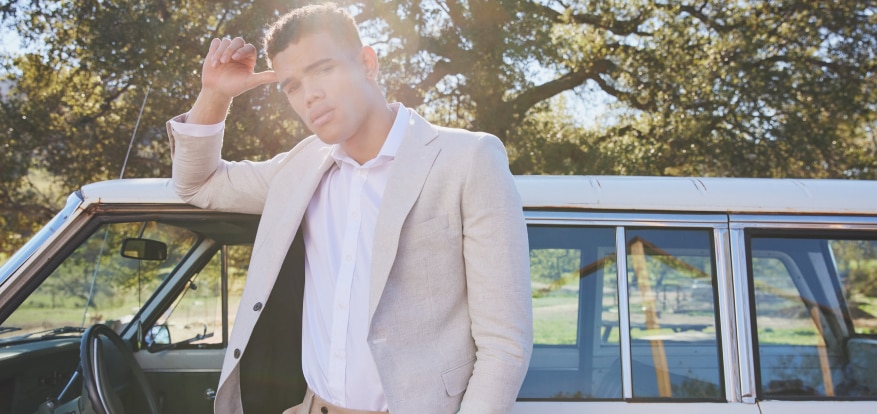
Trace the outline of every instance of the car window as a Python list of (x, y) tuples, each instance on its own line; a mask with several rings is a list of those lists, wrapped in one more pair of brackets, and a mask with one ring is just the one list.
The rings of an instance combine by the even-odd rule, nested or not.
[(851, 398), (872, 398), (877, 396), (877, 327), (877, 244), (870, 238), (827, 237), (801, 233), (784, 233), (775, 235), (753, 235), (750, 240), (750, 261), (756, 347), (759, 394), (765, 398)]
[[(171, 345), (175, 348), (191, 348), (220, 347), (226, 344), (241, 297), (246, 277), (248, 260), (252, 251), (252, 245), (227, 245), (215, 253), (203, 268), (192, 276), (173, 303), (147, 332), (145, 338), (147, 345), (154, 344), (159, 346), (152, 349), (160, 349), (162, 345)], [(223, 290), (227, 290), (228, 294), (223, 304)]]
[(519, 398), (582, 399), (594, 398), (603, 399), (621, 398), (620, 350), (618, 336), (617, 272), (615, 266), (615, 228), (531, 226), (529, 230), (534, 326), (534, 347), (529, 370), (523, 386), (519, 394)]
[[(191, 249), (198, 239), (196, 234), (184, 228), (153, 221), (132, 222), (103, 224), (65, 258), (3, 323), (0, 339), (67, 331), (74, 331), (98, 323), (109, 325), (116, 331), (121, 331), (172, 270), (177, 262)], [(165, 250), (160, 256), (135, 258), (123, 256), (123, 245), (131, 239), (152, 241), (165, 246)]]
[(665, 229), (627, 229), (626, 235), (633, 391), (634, 398), (699, 399), (723, 399), (721, 361), (720, 357), (714, 287), (716, 278), (713, 262), (712, 230)]
[(722, 376), (715, 303), (715, 274), (713, 262), (712, 230), (625, 229), (626, 287), (630, 329), (624, 337), (631, 339), (626, 344), (621, 341), (619, 317), (620, 311), (615, 227), (555, 226), (530, 225), (529, 230), (534, 327), (534, 348), (529, 369), (519, 395), (521, 399), (585, 400), (619, 400), (623, 399), (622, 347), (630, 348), (632, 361), (627, 369), (632, 377), (633, 398), (680, 400), (719, 400), (723, 398)]

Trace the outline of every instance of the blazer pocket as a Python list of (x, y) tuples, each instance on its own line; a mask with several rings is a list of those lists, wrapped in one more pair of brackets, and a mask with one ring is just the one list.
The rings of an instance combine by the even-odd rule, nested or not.
[(402, 232), (405, 238), (409, 240), (419, 240), (430, 237), (445, 230), (449, 227), (449, 220), (447, 215), (443, 215), (434, 217), (423, 222), (417, 223), (403, 228)]
[(469, 381), (473, 371), (475, 358), (472, 359), (456, 367), (442, 373), (442, 379), (449, 396), (455, 396), (461, 394), (467, 389)]

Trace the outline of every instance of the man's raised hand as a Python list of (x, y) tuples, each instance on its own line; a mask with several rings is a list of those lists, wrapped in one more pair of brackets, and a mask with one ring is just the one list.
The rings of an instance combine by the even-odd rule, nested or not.
[(233, 98), (255, 87), (276, 81), (276, 77), (273, 71), (254, 72), (258, 54), (254, 45), (247, 43), (240, 36), (232, 39), (213, 39), (202, 66), (202, 89), (195, 104), (189, 113), (187, 122), (198, 124), (213, 124), (223, 121)]

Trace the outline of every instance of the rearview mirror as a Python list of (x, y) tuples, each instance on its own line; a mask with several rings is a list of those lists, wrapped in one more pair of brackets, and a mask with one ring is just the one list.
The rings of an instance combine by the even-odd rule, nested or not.
[(167, 246), (165, 243), (153, 240), (138, 238), (128, 238), (123, 241), (121, 252), (123, 257), (139, 260), (165, 260), (167, 257)]

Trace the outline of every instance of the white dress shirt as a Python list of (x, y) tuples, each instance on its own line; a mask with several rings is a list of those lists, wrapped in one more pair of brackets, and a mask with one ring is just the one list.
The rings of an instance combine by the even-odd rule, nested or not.
[(308, 384), (317, 395), (334, 404), (345, 408), (375, 411), (387, 411), (387, 405), (380, 379), (367, 342), (370, 285), (373, 245), (377, 216), (392, 164), (410, 119), (407, 109), (394, 103), (392, 108), (397, 114), (393, 125), (377, 157), (361, 165), (347, 155), (339, 145), (334, 145), (331, 155), (336, 162), (323, 177), (308, 207), (303, 225), (306, 254), (303, 335), (303, 371)]
[[(377, 157), (361, 165), (346, 154), (338, 144), (330, 151), (335, 163), (323, 177), (306, 211), (303, 229), (306, 254), (305, 261), (305, 285), (302, 330), (302, 354), (303, 372), (308, 385), (320, 397), (336, 405), (350, 409), (384, 411), (388, 409), (381, 381), (367, 342), (370, 282), (375, 225), (392, 164), (410, 121), (410, 113), (403, 105), (395, 103), (389, 107), (397, 113), (393, 125)], [(190, 136), (207, 136), (221, 131), (224, 124), (202, 125), (185, 124), (172, 121), (172, 129)]]

